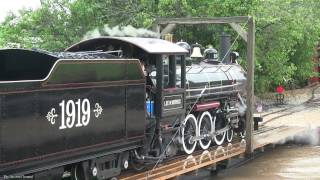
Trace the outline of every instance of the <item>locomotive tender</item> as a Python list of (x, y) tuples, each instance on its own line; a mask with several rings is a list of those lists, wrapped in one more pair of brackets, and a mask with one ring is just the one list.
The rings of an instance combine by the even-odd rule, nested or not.
[(122, 169), (127, 169), (130, 162), (134, 168), (137, 164), (153, 163), (161, 157), (171, 157), (181, 151), (190, 154), (197, 148), (206, 149), (213, 143), (220, 145), (225, 141), (231, 142), (234, 130), (241, 134), (244, 129), (244, 117), (239, 111), (243, 106), (242, 94), (245, 81), (245, 73), (240, 65), (234, 64), (209, 63), (210, 59), (190, 66), (185, 65), (188, 50), (170, 42), (159, 39), (127, 37), (102, 37), (83, 41), (68, 48), (62, 53), (54, 53), (16, 49), (8, 49), (0, 50), (0, 94), (0, 126), (1, 130), (0, 143), (0, 175), (21, 175), (32, 174), (35, 178), (42, 179), (50, 177), (60, 179), (64, 171), (70, 171), (73, 179), (89, 179), (93, 177), (104, 179), (119, 175)]

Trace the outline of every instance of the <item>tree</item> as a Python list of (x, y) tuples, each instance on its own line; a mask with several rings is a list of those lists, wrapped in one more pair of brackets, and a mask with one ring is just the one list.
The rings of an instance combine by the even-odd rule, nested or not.
[(94, 17), (94, 10), (89, 8), (85, 8), (87, 4), (80, 1), (75, 3), (71, 0), (41, 0), (41, 8), (33, 11), (27, 9), (21, 10), (17, 16), (13, 14), (9, 15), (2, 24), (0, 31), (0, 46), (5, 47), (11, 47), (12, 45), (16, 45), (22, 48), (40, 48), (54, 51), (63, 50), (73, 43), (78, 42), (81, 38), (91, 27), (98, 25), (92, 20)]
[(312, 69), (313, 65), (311, 60), (314, 51), (313, 50), (319, 37), (319, 14), (316, 9), (319, 9), (319, 4), (317, 1), (285, 0), (274, 0), (270, 1), (262, 1), (254, 9), (257, 29), (256, 34), (256, 46), (257, 44), (256, 60), (257, 64), (256, 81), (257, 92), (263, 92), (274, 89), (279, 84), (290, 86), (290, 84), (294, 84), (295, 86), (304, 85), (306, 81), (312, 74)]
[[(313, 65), (311, 60), (316, 42), (319, 40), (320, 18), (320, 3), (316, 0), (197, 0), (123, 0), (42, 0), (42, 7), (33, 11), (26, 9), (21, 10), (18, 15), (9, 14), (0, 27), (0, 47), (19, 46), (23, 48), (41, 48), (53, 51), (62, 50), (74, 43), (79, 42), (88, 31), (101, 28), (107, 23), (110, 27), (117, 25), (123, 26), (130, 25), (137, 27), (151, 28), (156, 17), (212, 17), (253, 15), (256, 21), (256, 67), (255, 86), (258, 93), (271, 91), (279, 84), (290, 86), (303, 86), (311, 75)], [(237, 34), (229, 26), (215, 25), (201, 25), (197, 26), (178, 26), (174, 33), (176, 40), (182, 39), (191, 43), (200, 43), (204, 45), (211, 44), (219, 48), (219, 36), (223, 31), (232, 35), (232, 41), (236, 41), (232, 49), (240, 52), (243, 65), (246, 66), (246, 43), (240, 39), (236, 40)]]

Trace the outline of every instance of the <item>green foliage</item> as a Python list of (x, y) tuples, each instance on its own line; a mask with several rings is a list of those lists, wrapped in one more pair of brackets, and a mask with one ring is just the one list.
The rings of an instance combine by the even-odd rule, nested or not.
[(298, 87), (304, 85), (309, 77), (313, 75), (312, 70), (313, 67), (312, 58), (314, 51), (315, 45), (319, 38), (319, 18), (317, 10), (320, 4), (316, 1), (286, 0), (272, 0), (270, 1), (262, 1), (255, 7), (256, 31), (256, 61), (259, 66), (256, 72), (256, 91), (260, 93), (274, 89), (279, 84), (283, 84), (289, 87), (294, 86)]
[[(18, 15), (9, 14), (0, 27), (0, 47), (42, 48), (53, 51), (62, 50), (74, 43), (80, 41), (87, 31), (102, 27), (107, 23), (111, 27), (117, 25), (130, 25), (137, 27), (151, 28), (155, 19), (159, 17), (207, 17), (240, 16), (250, 15), (254, 16), (256, 23), (256, 69), (255, 82), (256, 92), (261, 93), (268, 91), (273, 91), (278, 84), (282, 84), (288, 87), (297, 87), (305, 85), (307, 79), (313, 75), (312, 71), (313, 65), (311, 60), (314, 53), (314, 48), (319, 39), (320, 27), (320, 3), (316, 0), (200, 0), (196, 1), (192, 0), (41, 0), (42, 7), (33, 11), (26, 9), (21, 10)], [(182, 39), (191, 43), (211, 44), (215, 47), (219, 47), (219, 36), (223, 31), (232, 35), (232, 42), (239, 35), (227, 25), (210, 25), (186, 26), (178, 26), (174, 33), (176, 41)], [(239, 37), (234, 45), (233, 49), (239, 51), (242, 59), (241, 64), (246, 65), (246, 43)]]

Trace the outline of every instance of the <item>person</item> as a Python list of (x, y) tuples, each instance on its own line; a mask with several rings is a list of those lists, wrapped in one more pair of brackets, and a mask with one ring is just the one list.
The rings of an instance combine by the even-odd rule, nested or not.
[(144, 61), (140, 61), (141, 68), (143, 72), (144, 75), (147, 76), (147, 74)]
[(283, 104), (284, 98), (284, 90), (285, 90), (283, 86), (279, 84), (277, 88), (276, 87), (277, 95), (276, 93), (277, 103), (282, 104)]

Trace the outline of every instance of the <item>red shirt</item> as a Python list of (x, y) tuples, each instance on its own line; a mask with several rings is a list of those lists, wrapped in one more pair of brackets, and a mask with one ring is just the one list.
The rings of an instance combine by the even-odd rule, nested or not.
[(282, 85), (279, 85), (276, 90), (277, 90), (277, 93), (282, 94), (284, 91), (284, 89)]

